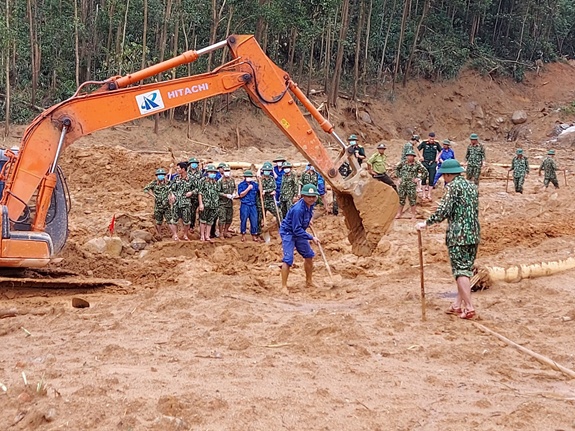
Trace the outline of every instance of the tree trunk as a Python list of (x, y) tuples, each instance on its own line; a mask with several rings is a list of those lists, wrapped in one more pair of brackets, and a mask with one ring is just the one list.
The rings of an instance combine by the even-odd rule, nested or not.
[(290, 31), (290, 40), (288, 52), (288, 65), (287, 69), (290, 73), (293, 71), (295, 54), (296, 47), (297, 31), (294, 26)]
[(126, 0), (126, 7), (124, 15), (124, 20), (122, 29), (122, 33), (119, 54), (120, 52), (119, 59), (119, 74), (122, 75), (122, 71), (124, 55), (124, 50), (126, 31), (128, 17), (129, 5), (130, 1)]
[[(10, 50), (11, 42), (8, 38), (6, 45), (5, 72), (6, 89), (5, 106), (5, 118), (4, 133), (4, 137), (8, 137), (10, 129), (10, 105), (11, 97), (10, 90), (11, 86), (10, 81)], [(6, 0), (6, 34), (10, 35), (10, 1)]]
[(255, 37), (259, 44), (263, 41), (266, 23), (263, 12), (267, 2), (267, 0), (258, 0), (258, 9), (260, 12), (256, 24)]
[(389, 38), (392, 24), (395, 13), (396, 5), (396, 0), (394, 1), (387, 29), (383, 47), (382, 52), (380, 63), (378, 69), (376, 87), (376, 94), (381, 80), (383, 71), (383, 67), (385, 62), (385, 58), (387, 45)]
[(36, 95), (38, 83), (39, 68), (38, 59), (38, 53), (37, 30), (35, 23), (37, 22), (36, 17), (36, 5), (35, 0), (27, 0), (27, 9), (29, 21), (29, 28), (31, 63), (32, 80), (31, 85), (31, 104), (36, 105)]
[(110, 68), (110, 58), (111, 48), (113, 29), (113, 17), (115, 12), (114, 8), (115, 2), (111, 1), (113, 2), (109, 2), (108, 18), (109, 22), (108, 33), (106, 45), (106, 53), (105, 64), (107, 65), (109, 74), (113, 73)]
[[(142, 52), (141, 65), (141, 69), (144, 69), (146, 64), (147, 46), (147, 38), (148, 16), (148, 0), (143, 0), (143, 18), (142, 41)], [(145, 83), (143, 79), (140, 83), (141, 84)]]
[(330, 96), (328, 101), (330, 105), (335, 107), (337, 105), (337, 101), (341, 76), (344, 50), (344, 43), (347, 33), (349, 13), (349, 6), (350, 0), (343, 0), (341, 16), (341, 24), (338, 41), (338, 47), (336, 56), (336, 60), (330, 93)]
[(74, 0), (74, 30), (75, 52), (75, 72), (76, 88), (78, 88), (80, 84), (80, 66), (79, 45), (79, 31), (78, 26), (79, 22), (78, 15), (78, 9), (77, 0)]
[[(176, 57), (178, 53), (178, 45), (180, 24), (180, 20), (176, 20), (174, 26), (174, 30), (172, 44), (173, 44), (172, 49), (172, 57)], [(169, 109), (169, 122), (171, 126), (174, 118), (175, 108)], [(179, 11), (180, 0), (176, 0), (175, 7), (174, 6), (176, 17)], [(177, 69), (173, 68), (171, 71), (171, 80), (175, 79), (177, 75)]]
[(421, 17), (416, 30), (411, 50), (409, 56), (403, 79), (402, 86), (405, 87), (413, 58), (417, 44), (421, 28), (424, 20), (428, 12), (430, 0), (425, 0)]
[(367, 81), (366, 76), (369, 69), (369, 49), (371, 26), (371, 16), (373, 12), (373, 0), (370, 0), (369, 8), (367, 15), (365, 45), (364, 60), (363, 71), (362, 69), (361, 79), (360, 79), (363, 85), (363, 94), (367, 94)]
[(313, 65), (314, 49), (315, 41), (313, 38), (310, 45), (309, 59), (308, 68), (307, 88), (306, 92), (306, 96), (309, 97), (311, 88)]
[(364, 0), (359, 0), (359, 13), (357, 27), (355, 46), (354, 71), (354, 80), (352, 94), (352, 100), (356, 101), (358, 91), (359, 75), (359, 68), (361, 47), (361, 43), (363, 27), (364, 13)]
[[(166, 43), (167, 41), (168, 26), (170, 21), (171, 16), (172, 0), (167, 0), (164, 19), (161, 32), (160, 39), (160, 45), (159, 62), (165, 61), (164, 60)], [(158, 134), (159, 130), (159, 114), (154, 114), (154, 134)], [(158, 81), (162, 81), (162, 74), (158, 74)]]
[(330, 74), (331, 52), (331, 21), (328, 21), (328, 25), (326, 31), (325, 51), (324, 68), (324, 92), (326, 95), (326, 97), (329, 97), (328, 90), (329, 92), (329, 78)]
[[(218, 19), (217, 0), (212, 0), (212, 19), (209, 44), (211, 45), (216, 42), (218, 23)], [(209, 120), (208, 113), (208, 100), (204, 99), (203, 103), (202, 114), (202, 128), (206, 126)], [(212, 56), (213, 52), (210, 52), (208, 56), (208, 64), (207, 66), (208, 70), (211, 70), (212, 64)]]
[(401, 52), (405, 30), (408, 13), (410, 8), (411, 0), (405, 0), (403, 13), (400, 30), (400, 34), (397, 46), (393, 76), (392, 81), (392, 94), (395, 90), (395, 84), (396, 80), (399, 70), (400, 66)]
[[(228, 15), (228, 21), (227, 21), (225, 37), (227, 40), (227, 38), (230, 34), (232, 18), (233, 18), (234, 12), (233, 6), (229, 6)], [(225, 46), (222, 52), (221, 65), (225, 64), (227, 60), (227, 56), (228, 50), (227, 46)], [(256, 39), (259, 44), (259, 41), (256, 37)]]

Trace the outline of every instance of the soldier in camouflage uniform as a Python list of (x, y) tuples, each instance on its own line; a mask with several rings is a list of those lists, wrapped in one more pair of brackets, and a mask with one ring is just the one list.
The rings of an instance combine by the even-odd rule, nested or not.
[(188, 170), (188, 175), (192, 182), (192, 195), (190, 199), (190, 206), (191, 220), (190, 225), (193, 232), (193, 228), (194, 229), (196, 221), (196, 215), (198, 208), (199, 204), (198, 195), (200, 182), (202, 178), (202, 173), (199, 167), (199, 161), (193, 157), (188, 160), (189, 165)]
[(444, 162), (440, 170), (447, 185), (445, 194), (441, 200), (436, 211), (425, 222), (417, 223), (415, 227), (419, 230), (425, 229), (429, 225), (440, 222), (447, 218), (448, 224), (446, 235), (446, 241), (453, 274), (456, 281), (458, 291), (456, 300), (446, 312), (450, 314), (458, 314), (461, 319), (472, 319), (475, 315), (475, 310), (472, 303), (471, 294), (470, 279), (473, 275), (473, 267), (480, 239), (480, 227), (478, 215), (478, 190), (476, 185), (467, 181), (460, 175), (464, 170), (456, 159), (449, 159)]
[(282, 218), (285, 218), (285, 216), (293, 204), (296, 197), (297, 197), (298, 191), (297, 175), (292, 171), (292, 165), (288, 162), (284, 162), (283, 167), (284, 174), (282, 180), (280, 191), (280, 210), (282, 214)]
[(233, 219), (233, 200), (236, 188), (235, 180), (231, 176), (231, 168), (226, 164), (223, 168), (223, 176), (218, 181), (219, 204), (218, 213), (220, 235), (220, 239), (229, 238), (233, 235), (228, 231)]
[(417, 193), (416, 189), (418, 181), (418, 178), (425, 179), (428, 175), (428, 171), (420, 162), (415, 160), (416, 154), (413, 150), (407, 152), (406, 157), (406, 161), (399, 163), (396, 168), (396, 176), (401, 180), (398, 188), (399, 200), (400, 206), (396, 215), (396, 219), (400, 218), (404, 211), (404, 207), (407, 197), (409, 200), (410, 210), (412, 214), (412, 218), (415, 218), (416, 212), (416, 207)]
[(170, 186), (166, 176), (166, 171), (160, 168), (155, 171), (156, 179), (151, 182), (144, 188), (144, 192), (153, 197), (154, 199), (154, 218), (156, 222), (155, 226), (158, 238), (161, 238), (161, 233), (160, 229), (164, 219), (168, 224), (171, 219), (171, 211), (168, 199), (170, 192)]
[(188, 234), (191, 221), (191, 205), (190, 200), (192, 193), (193, 181), (187, 172), (188, 162), (178, 162), (176, 169), (178, 175), (170, 184), (171, 193), (169, 197), (169, 201), (172, 206), (172, 214), (170, 224), (170, 228), (174, 240), (177, 241), (179, 238), (177, 234), (177, 224), (180, 218), (183, 224), (183, 240), (189, 240)]
[(211, 164), (206, 167), (207, 176), (203, 178), (200, 182), (198, 194), (199, 206), (200, 240), (212, 242), (210, 236), (210, 230), (218, 215), (218, 210), (220, 198), (218, 189), (219, 187), (216, 178), (217, 168)]
[(529, 167), (528, 160), (523, 154), (523, 149), (516, 149), (516, 156), (513, 158), (509, 172), (513, 171), (513, 176), (515, 191), (522, 194), (525, 175), (529, 173)]
[(265, 162), (262, 167), (262, 176), (261, 181), (262, 191), (264, 199), (264, 210), (271, 213), (275, 217), (278, 227), (280, 224), (280, 219), (275, 201), (275, 195), (276, 185), (275, 180), (272, 173), (273, 165), (269, 162)]
[(559, 186), (557, 179), (556, 171), (557, 169), (557, 165), (554, 159), (555, 151), (551, 149), (548, 152), (548, 157), (545, 158), (540, 166), (538, 174), (541, 175), (541, 171), (544, 170), (544, 185), (547, 189), (550, 181), (557, 190)]
[(466, 175), (467, 179), (473, 182), (477, 185), (479, 184), (479, 179), (481, 172), (481, 170), (485, 162), (485, 150), (482, 144), (479, 143), (479, 139), (477, 134), (473, 133), (470, 137), (471, 144), (468, 146), (465, 158), (467, 164)]
[(411, 151), (416, 152), (420, 142), (420, 137), (417, 135), (413, 135), (410, 141), (405, 143), (402, 149), (402, 151), (401, 162), (407, 161), (406, 160), (407, 153)]

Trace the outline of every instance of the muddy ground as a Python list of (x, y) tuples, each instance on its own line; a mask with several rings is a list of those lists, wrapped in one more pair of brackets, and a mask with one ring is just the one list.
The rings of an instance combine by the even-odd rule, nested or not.
[[(165, 240), (151, 243), (142, 255), (125, 246), (119, 258), (92, 254), (84, 246), (89, 239), (105, 235), (112, 216), (116, 215), (116, 232), (127, 243), (133, 229), (153, 230), (151, 201), (141, 191), (157, 167), (169, 167), (171, 147), (179, 160), (194, 156), (215, 161), (262, 162), (282, 153), (295, 162), (304, 160), (263, 115), (239, 100), (228, 115), (220, 114), (217, 127), (192, 128), (193, 141), (187, 140), (185, 124), (162, 122), (159, 136), (154, 135), (152, 120), (111, 128), (80, 140), (66, 151), (62, 162), (71, 190), (70, 238), (54, 269), (76, 272), (82, 276), (124, 279), (130, 286), (76, 291), (0, 287), (1, 310), (16, 309), (19, 315), (0, 319), (0, 428), (10, 430), (305, 430), (575, 430), (575, 382), (480, 330), (473, 323), (443, 314), (455, 294), (444, 242), (444, 224), (423, 232), (427, 321), (421, 321), (420, 284), (416, 233), (409, 218), (398, 220), (371, 257), (354, 257), (346, 237), (344, 220), (319, 210), (315, 225), (337, 281), (333, 289), (319, 254), (315, 261), (317, 289), (300, 288), (304, 278), (300, 257), (290, 277), (290, 295), (279, 292), (280, 242), (273, 228), (270, 244), (241, 243), (238, 237), (211, 244)], [(509, 163), (517, 147), (523, 147), (533, 166), (540, 163), (548, 148), (557, 148), (559, 166), (573, 169), (573, 147), (547, 142), (556, 123), (574, 121), (559, 110), (575, 100), (575, 69), (560, 63), (520, 84), (464, 73), (458, 81), (440, 83), (414, 82), (397, 95), (394, 102), (371, 99), (369, 104), (339, 106), (330, 116), (341, 135), (359, 131), (370, 155), (379, 139), (387, 139), (391, 161), (397, 161), (402, 144), (413, 130), (423, 135), (433, 129), (440, 139), (451, 138), (458, 159), (465, 153), (467, 135), (476, 130), (485, 141), (489, 164), (479, 185), (482, 234), (478, 263), (499, 266), (555, 260), (573, 256), (575, 233), (572, 216), (574, 195), (560, 174), (560, 190), (544, 190), (536, 171), (527, 178), (524, 195), (505, 192), (506, 170), (494, 163)], [(480, 323), (568, 368), (574, 369), (575, 275), (573, 270), (549, 277), (498, 284), (474, 295)], [(514, 109), (527, 109), (529, 121), (518, 129), (508, 122)], [(442, 189), (435, 190), (435, 202), (418, 208), (419, 220), (432, 213)], [(355, 119), (356, 107), (371, 114), (373, 125)], [(78, 309), (71, 306), (73, 296), (86, 299), (91, 307)], [(17, 143), (23, 128), (14, 128), (6, 146)], [(509, 131), (520, 134), (520, 141), (507, 142)], [(575, 184), (575, 176), (568, 172), (567, 183)]]

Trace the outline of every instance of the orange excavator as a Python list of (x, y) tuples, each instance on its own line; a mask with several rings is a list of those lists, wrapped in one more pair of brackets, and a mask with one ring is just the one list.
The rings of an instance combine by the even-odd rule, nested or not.
[[(333, 126), (321, 114), (288, 75), (268, 58), (252, 35), (231, 35), (226, 40), (196, 51), (188, 51), (176, 57), (122, 77), (118, 76), (99, 82), (90, 81), (81, 85), (72, 97), (46, 110), (34, 120), (24, 133), (18, 155), (7, 149), (8, 160), (2, 171), (5, 186), (0, 205), (2, 231), (0, 241), (0, 267), (21, 267), (36, 268), (46, 266), (64, 246), (68, 233), (69, 196), (64, 176), (57, 163), (63, 150), (79, 138), (93, 132), (203, 99), (244, 89), (255, 105), (262, 109), (335, 190), (340, 208), (345, 217), (353, 252), (358, 255), (370, 255), (383, 235), (389, 230), (398, 206), (397, 194), (389, 186), (365, 177), (350, 149), (335, 132)], [(136, 85), (145, 79), (181, 65), (195, 61), (202, 55), (227, 46), (231, 54), (231, 61), (207, 73), (143, 85)], [(299, 104), (309, 112), (323, 130), (342, 147), (339, 155), (334, 161), (300, 110)], [(344, 180), (337, 168), (346, 160), (351, 166), (352, 174)]]

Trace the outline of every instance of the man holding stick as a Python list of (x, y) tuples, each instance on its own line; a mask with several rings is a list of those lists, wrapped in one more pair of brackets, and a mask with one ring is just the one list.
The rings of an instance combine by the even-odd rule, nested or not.
[(475, 317), (475, 311), (471, 298), (471, 292), (470, 279), (473, 275), (473, 267), (480, 239), (480, 226), (478, 216), (478, 187), (461, 176), (464, 170), (456, 159), (445, 160), (441, 167), (440, 171), (446, 184), (446, 191), (438, 206), (437, 210), (424, 222), (415, 224), (416, 230), (422, 230), (432, 224), (448, 219), (448, 226), (446, 232), (446, 242), (453, 274), (457, 285), (457, 297), (455, 301), (446, 312), (450, 314), (456, 314), (463, 319), (471, 319)]
[(313, 268), (313, 258), (315, 254), (310, 246), (309, 241), (319, 244), (318, 238), (306, 232), (313, 216), (313, 210), (319, 195), (316, 186), (312, 184), (305, 184), (301, 190), (301, 199), (289, 209), (281, 224), (279, 232), (282, 240), (283, 256), (281, 270), (281, 276), (282, 290), (287, 293), (287, 282), (290, 269), (293, 264), (294, 256), (294, 248), (304, 259), (304, 267), (306, 279), (306, 288), (314, 287), (312, 280)]

